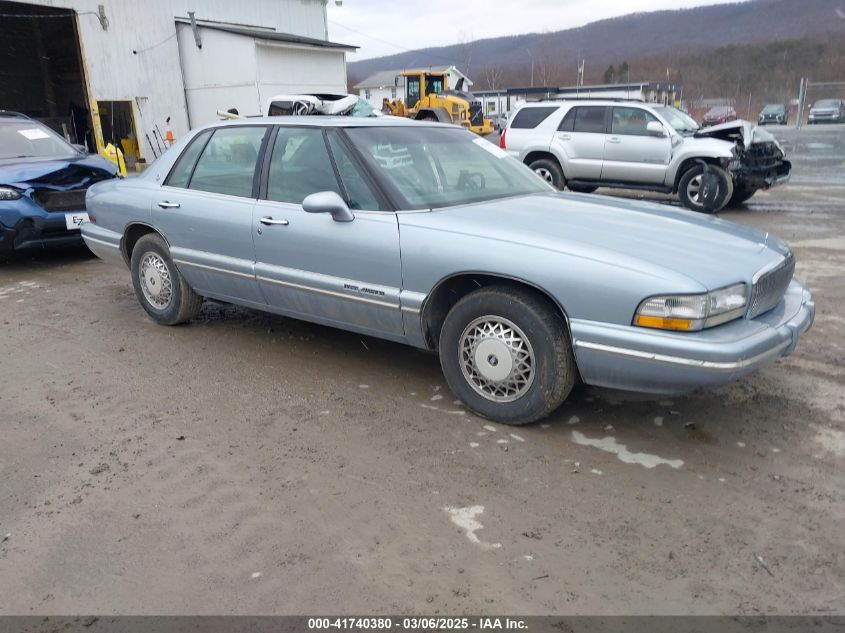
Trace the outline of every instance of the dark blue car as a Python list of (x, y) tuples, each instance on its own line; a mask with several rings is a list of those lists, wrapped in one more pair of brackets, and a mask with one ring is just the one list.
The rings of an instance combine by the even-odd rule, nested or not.
[(90, 155), (70, 144), (45, 125), (16, 113), (0, 112), (0, 257), (22, 249), (82, 244), (79, 227), (86, 218), (85, 198), (88, 187), (96, 182), (116, 177), (117, 166), (98, 155)]

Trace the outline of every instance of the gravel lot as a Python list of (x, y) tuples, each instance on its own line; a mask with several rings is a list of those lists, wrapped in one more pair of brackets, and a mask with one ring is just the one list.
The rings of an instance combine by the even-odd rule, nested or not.
[(464, 411), (444, 384), (436, 357), (410, 348), (235, 307), (207, 303), (198, 321), (175, 329), (154, 325), (135, 301), (128, 272), (80, 253), (22, 258), (0, 267), (0, 311), (5, 353), (0, 370), (0, 614), (138, 613), (516, 613), (521, 614), (842, 613), (845, 590), (845, 240), (845, 126), (776, 129), (796, 167), (790, 185), (754, 196), (745, 208), (721, 216), (777, 233), (790, 241), (817, 301), (818, 319), (793, 356), (727, 387), (667, 400), (580, 387), (556, 414), (542, 423), (516, 429), (488, 423)]

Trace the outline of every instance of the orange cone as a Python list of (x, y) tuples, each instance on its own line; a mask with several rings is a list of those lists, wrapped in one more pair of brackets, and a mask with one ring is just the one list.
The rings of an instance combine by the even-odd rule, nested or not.
[(166, 118), (166, 126), (165, 137), (168, 145), (173, 145), (174, 141), (174, 136), (169, 123), (170, 117)]

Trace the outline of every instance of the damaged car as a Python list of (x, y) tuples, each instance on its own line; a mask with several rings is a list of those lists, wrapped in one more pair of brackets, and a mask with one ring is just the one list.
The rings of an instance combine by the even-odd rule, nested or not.
[(756, 191), (784, 183), (790, 178), (791, 163), (785, 159), (783, 148), (769, 132), (747, 121), (739, 120), (702, 128), (690, 117), (674, 107), (636, 101), (567, 100), (526, 103), (509, 119), (507, 128), (500, 137), (500, 147), (529, 166), (542, 178), (559, 189), (588, 193), (602, 187), (644, 190), (676, 195), (683, 205), (694, 211), (713, 213), (729, 205), (738, 205), (749, 199)]
[(79, 245), (83, 243), (80, 233), (80, 225), (88, 220), (85, 198), (88, 187), (97, 182), (118, 177), (115, 164), (97, 155), (90, 155), (83, 149), (72, 145), (46, 126), (19, 113), (0, 112), (0, 256), (27, 249)]

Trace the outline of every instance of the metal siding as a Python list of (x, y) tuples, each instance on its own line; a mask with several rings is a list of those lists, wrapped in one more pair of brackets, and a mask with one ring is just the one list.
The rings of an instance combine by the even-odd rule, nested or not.
[[(322, 0), (252, 0), (235, 4), (228, 0), (203, 0), (202, 4), (191, 0), (146, 0), (142, 2), (128, 2), (124, 0), (28, 0), (28, 4), (69, 9), (77, 11), (80, 42), (88, 81), (89, 98), (93, 101), (132, 100), (142, 154), (149, 160), (153, 158), (146, 143), (145, 132), (151, 136), (155, 123), (163, 132), (166, 117), (171, 117), (171, 126), (177, 138), (189, 130), (187, 106), (174, 17), (187, 17), (188, 10), (194, 10), (198, 19), (274, 28), (278, 31), (322, 39), (326, 38), (326, 21)], [(103, 30), (96, 15), (100, 4), (104, 4), (109, 30)], [(235, 91), (217, 107), (231, 107), (244, 96)], [(343, 72), (344, 54), (334, 53), (339, 73)], [(195, 106), (203, 114), (208, 108), (204, 101)], [(234, 65), (227, 64), (222, 70), (226, 71)], [(204, 37), (211, 32), (207, 29), (202, 32)], [(199, 122), (209, 121), (200, 115)], [(190, 44), (196, 49), (191, 35)], [(253, 72), (248, 78), (256, 80)], [(254, 68), (254, 57), (249, 68)]]

